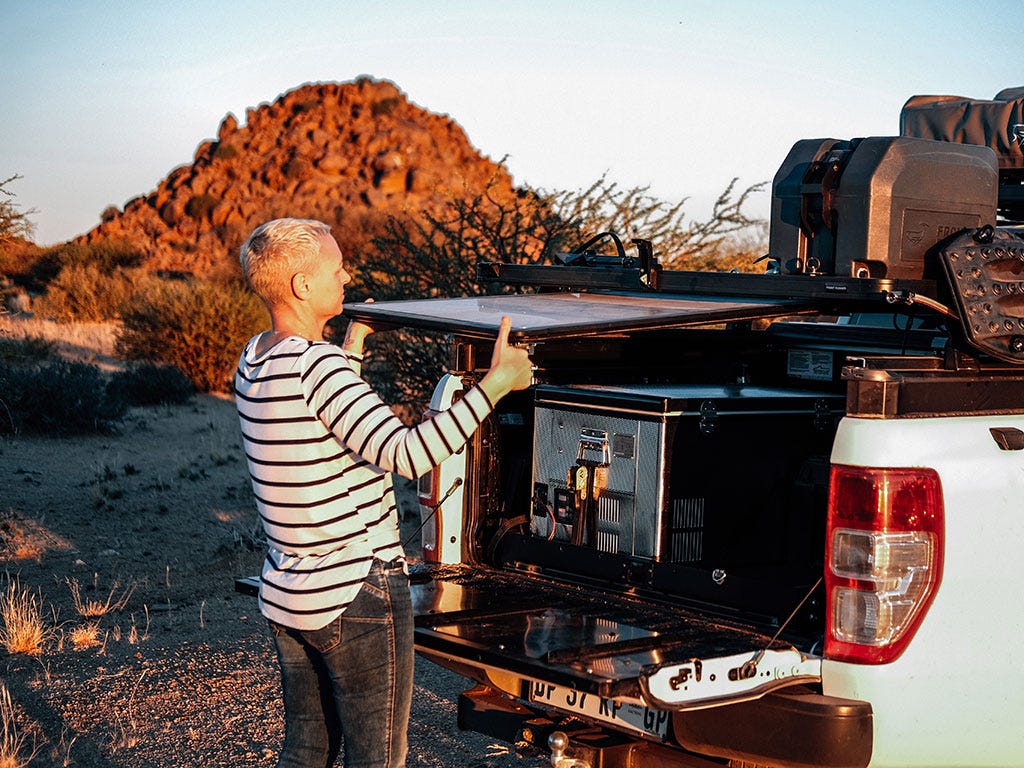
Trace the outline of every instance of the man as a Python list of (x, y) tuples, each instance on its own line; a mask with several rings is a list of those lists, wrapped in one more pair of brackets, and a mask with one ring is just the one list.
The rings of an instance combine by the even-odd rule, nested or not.
[(363, 341), (373, 328), (353, 321), (341, 347), (323, 341), (324, 324), (342, 311), (345, 285), (351, 280), (329, 226), (310, 220), (278, 219), (258, 227), (240, 249), (240, 261), (247, 280), (269, 309), (273, 328), (251, 339), (242, 353), (235, 379), (236, 400), (249, 472), (269, 548), (261, 573), (260, 606), (272, 629), (280, 665), (285, 713), (285, 740), (276, 766), (286, 768), (332, 765), (344, 739), (346, 766), (393, 768), (405, 765), (413, 667), (411, 607), (391, 472), (414, 479), (460, 448), (506, 393), (529, 386), (532, 370), (526, 351), (508, 346), (509, 318), (503, 319), (488, 373), (450, 409), (413, 428), (407, 428), (360, 377)]

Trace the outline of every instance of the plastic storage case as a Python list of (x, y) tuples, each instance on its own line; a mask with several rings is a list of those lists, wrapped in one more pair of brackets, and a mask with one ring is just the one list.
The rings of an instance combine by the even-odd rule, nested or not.
[(846, 141), (831, 139), (806, 139), (796, 143), (773, 179), (769, 252), (784, 272), (870, 278), (934, 279), (939, 273), (938, 264), (930, 264), (926, 255), (935, 244), (963, 230), (995, 223), (999, 180), (996, 155), (987, 147), (903, 137), (871, 137)]

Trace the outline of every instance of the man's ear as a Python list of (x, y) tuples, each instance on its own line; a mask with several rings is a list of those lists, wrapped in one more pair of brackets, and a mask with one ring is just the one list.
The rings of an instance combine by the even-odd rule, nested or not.
[(308, 295), (310, 290), (308, 276), (302, 272), (298, 272), (293, 275), (291, 279), (291, 289), (294, 296), (302, 301)]

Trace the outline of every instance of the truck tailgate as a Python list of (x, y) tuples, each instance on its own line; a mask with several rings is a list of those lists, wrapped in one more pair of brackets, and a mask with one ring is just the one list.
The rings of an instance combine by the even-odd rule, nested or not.
[(661, 709), (691, 709), (755, 698), (784, 685), (820, 681), (820, 659), (758, 631), (727, 620), (709, 619), (706, 613), (633, 599), (627, 594), (617, 594), (539, 578), (523, 572), (454, 565), (418, 566), (413, 570), (412, 587), (417, 650), (482, 668), (518, 674), (534, 684), (545, 683), (605, 698), (631, 698)]

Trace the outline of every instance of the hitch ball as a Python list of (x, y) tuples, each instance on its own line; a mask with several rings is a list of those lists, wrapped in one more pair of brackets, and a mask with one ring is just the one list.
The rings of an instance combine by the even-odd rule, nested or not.
[(553, 731), (548, 738), (548, 744), (552, 752), (552, 763), (555, 764), (555, 761), (563, 756), (565, 750), (568, 746), (569, 740), (567, 735), (561, 731)]
[(556, 730), (550, 734), (547, 741), (551, 751), (550, 763), (553, 768), (591, 768), (589, 761), (565, 757), (565, 750), (568, 749), (569, 741), (569, 737), (565, 732)]

